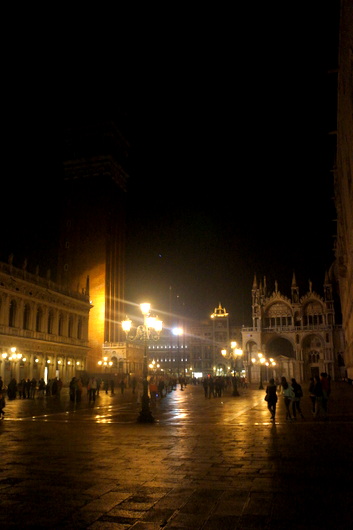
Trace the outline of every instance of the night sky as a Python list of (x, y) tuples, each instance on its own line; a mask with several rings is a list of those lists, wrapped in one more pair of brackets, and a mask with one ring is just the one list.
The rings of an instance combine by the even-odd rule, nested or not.
[(127, 263), (127, 298), (133, 300), (148, 298), (156, 307), (192, 318), (206, 320), (220, 301), (229, 312), (234, 324), (251, 325), (251, 287), (256, 273), (258, 280), (266, 276), (268, 288), (273, 291), (275, 279), (282, 293), (289, 296), (293, 270), (302, 295), (308, 291), (309, 279), (313, 282), (313, 289), (321, 294), (325, 273), (334, 261), (333, 244), (336, 233), (332, 170), (333, 156), (331, 131), (335, 122), (335, 78), (326, 74), (335, 62), (335, 42), (332, 38), (333, 16), (312, 11), (282, 13), (288, 17), (283, 25), (271, 18), (269, 12), (260, 33), (255, 26), (247, 33), (225, 33), (221, 45), (210, 38), (202, 49), (197, 46), (178, 54), (178, 60), (169, 59), (158, 79), (162, 80), (155, 93), (136, 101), (133, 114), (137, 124), (134, 130), (136, 157), (135, 173), (130, 184), (130, 211)]
[[(119, 47), (114, 72), (103, 54), (86, 57), (88, 68), (77, 60), (71, 77), (67, 71), (60, 96), (43, 98), (35, 90), (7, 108), (3, 127), (7, 133), (2, 148), (7, 164), (7, 181), (2, 190), (7, 199), (3, 216), (2, 261), (10, 245), (17, 252), (47, 248), (55, 237), (57, 204), (55, 191), (60, 174), (62, 133), (65, 125), (71, 118), (104, 116), (115, 120), (131, 143), (129, 169), (126, 280), (126, 299), (132, 302), (150, 301), (163, 318), (163, 311), (204, 321), (220, 302), (229, 312), (234, 325), (251, 325), (251, 288), (255, 272), (259, 279), (266, 275), (269, 289), (278, 281), (280, 291), (289, 296), (293, 270), (303, 295), (308, 289), (308, 279), (312, 280), (314, 289), (321, 294), (325, 271), (333, 261), (333, 237), (336, 233), (332, 174), (332, 143), (328, 132), (334, 128), (335, 105), (334, 84), (326, 72), (335, 66), (335, 1), (320, 12), (287, 5), (280, 14), (264, 6), (256, 15), (249, 9), (241, 13), (209, 12), (185, 18), (181, 26), (166, 24), (137, 50), (127, 41), (126, 49)], [(26, 222), (15, 229), (16, 219), (28, 218), (29, 214), (45, 231), (44, 243)]]

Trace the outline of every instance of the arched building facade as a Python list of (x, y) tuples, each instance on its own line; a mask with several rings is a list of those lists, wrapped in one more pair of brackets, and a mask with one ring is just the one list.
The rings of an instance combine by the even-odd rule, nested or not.
[(48, 380), (58, 377), (67, 385), (71, 379), (86, 370), (88, 348), (88, 324), (91, 305), (88, 292), (72, 292), (65, 290), (50, 280), (50, 277), (43, 278), (36, 274), (29, 273), (24, 265), (22, 269), (14, 267), (11, 258), (8, 264), (0, 263), (0, 374), (6, 386), (13, 377), (18, 381), (24, 379)]
[[(343, 354), (344, 344), (342, 328), (335, 323), (335, 314), (332, 287), (326, 274), (323, 287), (324, 291), (323, 297), (313, 291), (311, 282), (309, 282), (309, 291), (301, 298), (294, 273), (291, 288), (291, 299), (279, 292), (277, 281), (273, 292), (268, 292), (266, 278), (258, 283), (255, 275), (252, 290), (252, 310), (253, 328), (242, 328), (242, 345), (244, 353), (244, 364), (246, 365), (250, 381), (259, 381), (262, 374), (265, 378), (286, 376), (288, 378), (294, 377), (299, 381), (307, 381), (313, 376), (326, 371), (333, 380), (344, 377)], [(259, 355), (268, 360), (273, 359), (271, 363), (262, 367), (258, 361)], [(261, 369), (266, 372), (261, 374)]]

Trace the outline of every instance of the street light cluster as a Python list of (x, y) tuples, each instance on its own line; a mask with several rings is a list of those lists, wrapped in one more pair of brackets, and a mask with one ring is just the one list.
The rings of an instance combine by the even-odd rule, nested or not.
[(113, 362), (112, 361), (108, 361), (108, 357), (106, 356), (102, 358), (104, 359), (97, 362), (99, 363), (96, 363), (100, 366), (109, 367), (107, 366), (111, 367), (113, 364)]
[(263, 389), (263, 366), (267, 366), (267, 367), (276, 365), (276, 363), (273, 358), (271, 358), (267, 359), (263, 354), (259, 352), (257, 355), (258, 358), (254, 357), (251, 360), (254, 365), (259, 364), (260, 366), (260, 382), (259, 389)]
[(11, 353), (12, 354), (4, 353), (2, 355), (3, 359), (9, 361), (14, 361), (16, 362), (20, 360), (25, 363), (27, 359), (23, 357), (21, 353), (16, 353), (16, 347), (13, 347), (10, 349)]
[(163, 323), (158, 317), (151, 314), (151, 307), (149, 303), (143, 303), (139, 305), (143, 316), (143, 324), (137, 326), (134, 336), (130, 334), (132, 325), (132, 321), (127, 317), (122, 323), (122, 328), (126, 335), (126, 339), (131, 341), (138, 340), (144, 341), (143, 374), (143, 392), (141, 400), (141, 409), (138, 420), (141, 422), (146, 422), (150, 423), (155, 422), (151, 412), (149, 403), (148, 388), (147, 342), (150, 340), (158, 340), (161, 332)]
[(232, 382), (233, 386), (233, 391), (232, 396), (237, 396), (241, 395), (239, 394), (237, 386), (236, 371), (238, 361), (241, 357), (243, 354), (243, 350), (237, 347), (237, 342), (233, 340), (230, 344), (230, 351), (225, 350), (227, 349), (222, 349), (221, 352), (223, 356), (225, 359), (229, 359), (232, 361), (233, 365), (233, 378)]

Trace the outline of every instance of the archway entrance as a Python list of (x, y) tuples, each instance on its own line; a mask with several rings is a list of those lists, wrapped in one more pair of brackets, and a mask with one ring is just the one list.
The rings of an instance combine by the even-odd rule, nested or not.
[(266, 345), (266, 357), (272, 357), (274, 358), (280, 356), (280, 355), (291, 358), (295, 358), (295, 354), (294, 349), (292, 343), (288, 340), (284, 338), (280, 337), (276, 337)]

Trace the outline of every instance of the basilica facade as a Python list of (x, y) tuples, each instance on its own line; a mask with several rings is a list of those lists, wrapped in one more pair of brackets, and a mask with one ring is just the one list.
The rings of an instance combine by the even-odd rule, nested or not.
[[(253, 326), (248, 328), (242, 328), (242, 346), (244, 353), (244, 361), (251, 381), (257, 381), (263, 376), (267, 379), (271, 376), (279, 378), (284, 375), (288, 379), (295, 377), (299, 382), (308, 381), (312, 377), (326, 371), (333, 380), (345, 378), (344, 353), (344, 340), (342, 326), (335, 324), (335, 306), (333, 297), (332, 286), (326, 273), (323, 285), (323, 294), (317, 293), (309, 280), (308, 292), (301, 295), (293, 272), (290, 298), (281, 293), (276, 281), (273, 291), (268, 289), (265, 277), (262, 281), (258, 281), (255, 275), (252, 290), (252, 314)], [(260, 362), (261, 359), (265, 361), (263, 367)]]

